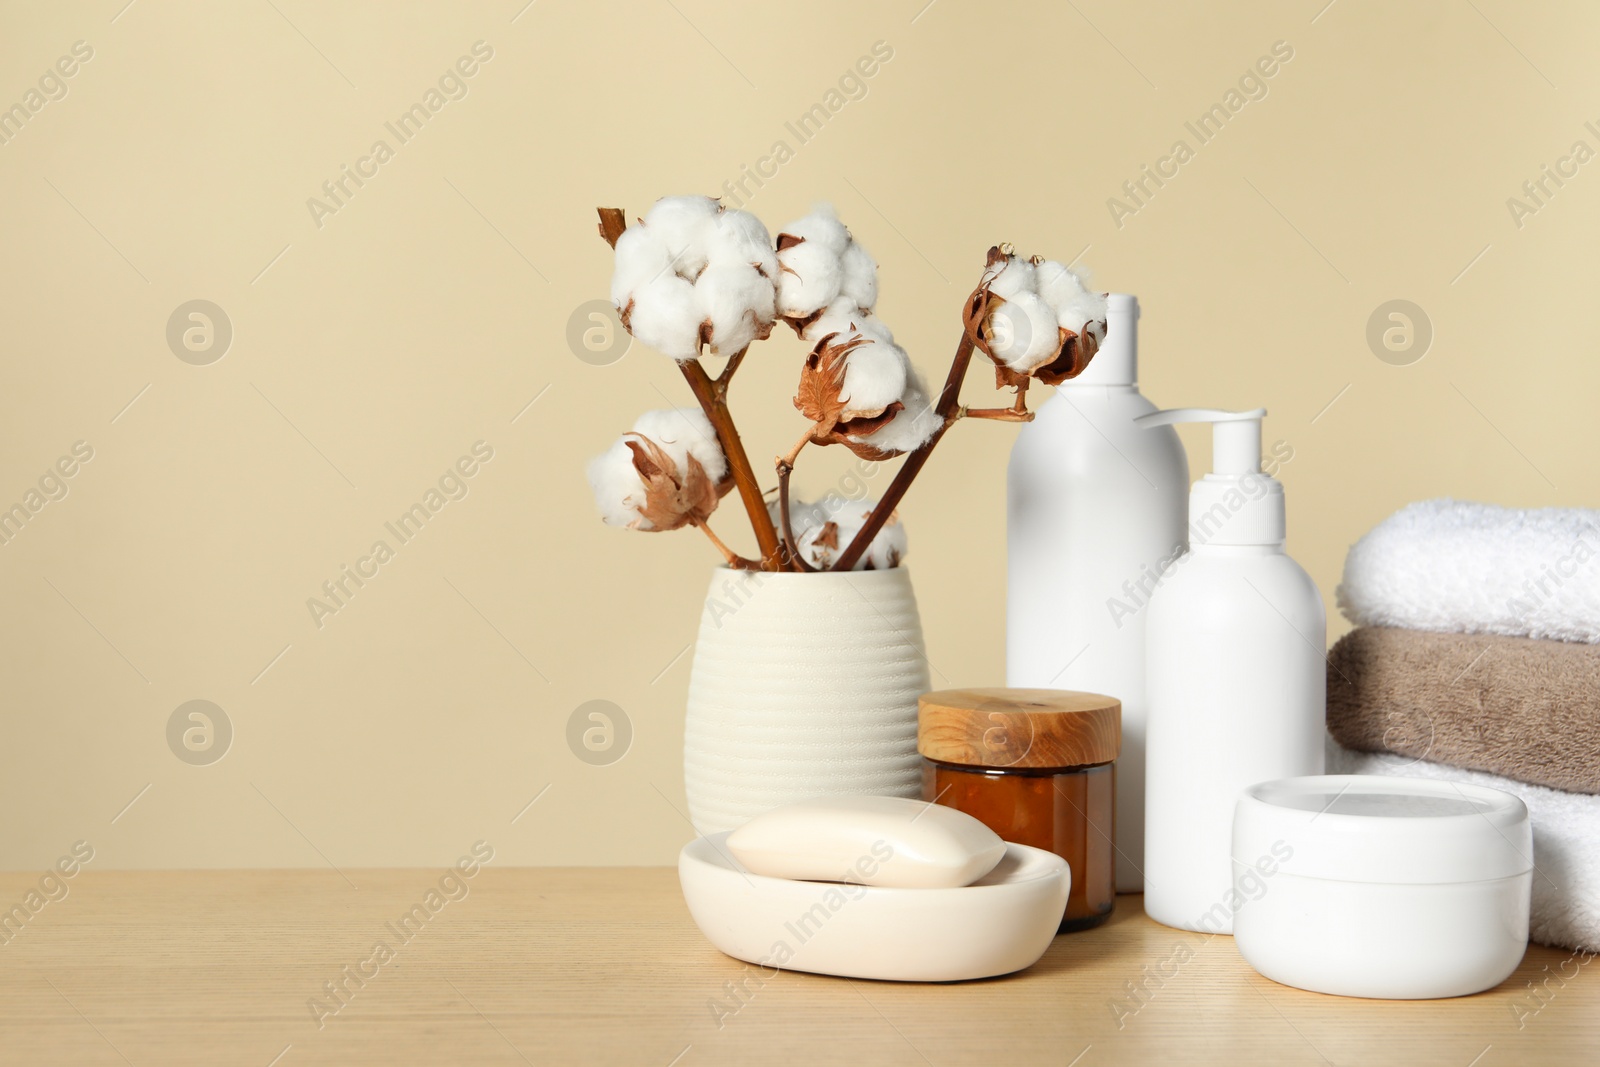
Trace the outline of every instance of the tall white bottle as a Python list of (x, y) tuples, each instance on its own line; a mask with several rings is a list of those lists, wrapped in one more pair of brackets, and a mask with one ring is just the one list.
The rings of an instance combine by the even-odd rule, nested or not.
[(1130, 294), (1110, 294), (1105, 342), (1083, 374), (1061, 385), (1018, 435), (1008, 468), (1007, 685), (1080, 690), (1112, 695), (1122, 702), (1122, 743), (1116, 769), (1115, 841), (1117, 890), (1137, 892), (1143, 888), (1145, 688), (1144, 609), (1163, 564), (1176, 559), (1185, 548), (1186, 498), (1189, 476), (1185, 452), (1174, 429), (1141, 430), (1133, 420), (1156, 410), (1137, 387), (1137, 299)]
[[(1213, 472), (1195, 483), (1190, 499), (1190, 551), (1172, 567), (1150, 601), (1146, 634), (1148, 722), (1146, 788), (1145, 911), (1169, 927), (1229, 934), (1240, 900), (1234, 889), (1231, 831), (1236, 798), (1245, 787), (1267, 780), (1324, 773), (1326, 619), (1321, 594), (1307, 573), (1285, 553), (1286, 519), (1282, 485), (1260, 471), (1262, 408), (1247, 413), (1184, 409), (1146, 416), (1140, 424), (1162, 429), (1176, 422), (1213, 422)], [(1271, 866), (1284, 857), (1266, 856), (1261, 860)]]

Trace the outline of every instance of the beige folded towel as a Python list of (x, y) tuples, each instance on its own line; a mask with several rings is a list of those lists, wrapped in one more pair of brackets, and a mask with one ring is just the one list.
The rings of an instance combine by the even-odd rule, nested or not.
[(1329, 654), (1327, 714), (1329, 732), (1342, 744), (1357, 751), (1390, 752), (1573, 792), (1600, 794), (1600, 646), (1513, 637), (1438, 633), (1363, 626), (1341, 637)]

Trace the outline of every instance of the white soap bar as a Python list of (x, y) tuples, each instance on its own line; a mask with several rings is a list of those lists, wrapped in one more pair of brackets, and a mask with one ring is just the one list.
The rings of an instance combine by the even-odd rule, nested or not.
[(951, 888), (967, 886), (990, 872), (1005, 854), (1005, 843), (978, 819), (952, 808), (908, 798), (876, 796), (820, 797), (765, 812), (732, 832), (727, 839), (728, 850), (750, 873), (777, 878), (844, 882), (883, 887), (920, 888)]

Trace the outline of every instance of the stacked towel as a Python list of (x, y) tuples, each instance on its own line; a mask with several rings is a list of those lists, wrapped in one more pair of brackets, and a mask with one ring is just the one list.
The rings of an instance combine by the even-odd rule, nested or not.
[(1329, 732), (1345, 747), (1362, 751), (1386, 751), (1572, 792), (1600, 794), (1600, 645), (1463, 634), (1443, 634), (1364, 626), (1342, 637), (1329, 655), (1327, 718)]
[(1534, 941), (1600, 952), (1600, 657), (1600, 512), (1575, 509), (1515, 510), (1448, 500), (1411, 504), (1381, 524), (1351, 549), (1338, 593), (1339, 608), (1357, 627), (1330, 652), (1328, 678), (1329, 772), (1389, 774), (1470, 781), (1519, 795), (1528, 806), (1534, 833), (1535, 867), (1531, 931)]
[(1556, 508), (1521, 510), (1447, 500), (1410, 504), (1373, 529), (1350, 550), (1337, 598), (1341, 612), (1356, 626), (1381, 626), (1438, 632), (1483, 633), (1600, 644), (1600, 511)]

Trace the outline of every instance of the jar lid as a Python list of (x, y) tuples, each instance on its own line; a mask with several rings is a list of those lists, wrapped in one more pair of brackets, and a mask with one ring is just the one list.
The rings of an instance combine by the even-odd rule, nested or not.
[(1120, 744), (1120, 700), (1099, 694), (1047, 689), (996, 688), (949, 689), (927, 693), (919, 698), (918, 751), (927, 758), (952, 764), (996, 768), (1064, 768), (1109, 762), (1117, 757)]
[(1509, 793), (1461, 782), (1371, 775), (1327, 775), (1276, 780), (1253, 785), (1243, 792), (1235, 810), (1232, 851), (1235, 863), (1249, 865), (1272, 861), (1283, 872), (1330, 880), (1390, 884), (1437, 884), (1489, 880), (1519, 875), (1532, 869), (1532, 836), (1525, 803)]

